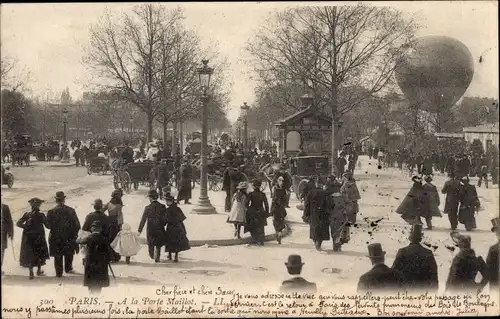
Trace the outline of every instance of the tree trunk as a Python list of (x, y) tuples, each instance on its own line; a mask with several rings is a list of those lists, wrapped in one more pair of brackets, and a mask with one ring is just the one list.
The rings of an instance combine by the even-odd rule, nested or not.
[(163, 124), (162, 122), (163, 130), (163, 147), (166, 148), (167, 148), (168, 140), (168, 133), (167, 128), (168, 124), (167, 119), (164, 115), (163, 120)]
[(148, 115), (147, 113), (147, 141), (148, 143), (152, 142), (153, 138), (153, 119), (154, 121), (153, 115), (149, 113)]
[(172, 144), (171, 151), (172, 156), (174, 156), (176, 152), (177, 142), (178, 138), (177, 137), (177, 122), (173, 122), (172, 140)]
[(332, 115), (331, 138), (331, 173), (334, 175), (338, 174), (336, 164), (338, 156), (337, 140), (338, 130), (338, 126), (337, 128), (338, 123), (337, 96), (337, 88), (332, 86), (332, 94), (331, 107)]

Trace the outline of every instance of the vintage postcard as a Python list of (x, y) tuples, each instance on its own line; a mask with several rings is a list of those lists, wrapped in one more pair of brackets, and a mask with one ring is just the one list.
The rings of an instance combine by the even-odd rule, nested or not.
[(188, 318), (383, 316), (499, 316), (499, 265), (500, 229), (498, 177), (499, 173), (498, 5), (497, 1), (339, 2), (236, 2), (52, 3), (1, 4), (1, 236), (1, 317), (6, 318)]

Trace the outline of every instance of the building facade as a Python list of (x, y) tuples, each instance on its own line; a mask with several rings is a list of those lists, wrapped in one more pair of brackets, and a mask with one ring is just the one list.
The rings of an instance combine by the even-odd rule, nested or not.
[(499, 122), (491, 124), (484, 124), (472, 127), (467, 127), (463, 128), (463, 132), (464, 138), (468, 143), (472, 143), (473, 140), (479, 140), (483, 145), (483, 149), (487, 152), (493, 144), (494, 145), (499, 146)]

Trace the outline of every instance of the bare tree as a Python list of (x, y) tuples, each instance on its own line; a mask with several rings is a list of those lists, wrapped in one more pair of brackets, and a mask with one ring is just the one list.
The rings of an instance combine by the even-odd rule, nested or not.
[(27, 84), (31, 79), (31, 73), (24, 68), (20, 68), (18, 60), (12, 57), (3, 55), (0, 57), (1, 87), (3, 89), (7, 89), (13, 92), (20, 91), (24, 91), (28, 89)]
[[(388, 85), (392, 80), (395, 64), (411, 42), (417, 26), (414, 21), (404, 19), (401, 12), (390, 8), (359, 5), (355, 6), (335, 7), (331, 6), (290, 8), (277, 13), (261, 27), (253, 41), (248, 44), (247, 50), (253, 56), (254, 68), (260, 80), (267, 85), (278, 86), (284, 83), (288, 85), (302, 85), (314, 93), (318, 107), (324, 108), (333, 116), (332, 135), (332, 156), (335, 161), (337, 157), (338, 140), (335, 132), (338, 120), (344, 114)], [(354, 88), (363, 86), (363, 92)]]
[(153, 121), (161, 111), (161, 86), (155, 85), (163, 72), (162, 56), (164, 53), (166, 36), (175, 25), (183, 19), (182, 12), (179, 8), (168, 11), (162, 5), (144, 4), (135, 7), (132, 14), (125, 14), (116, 22), (108, 11), (97, 24), (92, 26), (90, 30), (90, 44), (85, 48), (86, 54), (83, 60), (84, 64), (91, 69), (100, 81), (99, 86), (105, 89), (114, 91), (125, 101), (131, 102), (147, 115), (147, 131), (148, 141), (152, 140)]

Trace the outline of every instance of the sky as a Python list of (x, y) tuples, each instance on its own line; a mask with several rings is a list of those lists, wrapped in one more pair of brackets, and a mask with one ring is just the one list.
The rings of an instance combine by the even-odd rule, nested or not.
[[(83, 53), (82, 48), (88, 41), (88, 29), (103, 13), (106, 8), (115, 11), (129, 12), (137, 3), (27, 4), (1, 4), (1, 45), (2, 55), (14, 57), (19, 61), (19, 65), (31, 71), (32, 78), (29, 84), (32, 94), (44, 96), (48, 90), (58, 94), (67, 87), (74, 100), (79, 98), (85, 90), (85, 84), (91, 76), (81, 63)], [(475, 74), (465, 96), (481, 96), (498, 98), (498, 4), (494, 1), (444, 2), (418, 2), (389, 2), (365, 3), (379, 6), (388, 5), (399, 9), (409, 16), (416, 16), (423, 26), (418, 35), (446, 35), (460, 40), (470, 49), (475, 61)], [(227, 72), (228, 78), (233, 84), (230, 99), (228, 117), (234, 121), (238, 116), (240, 106), (246, 101), (249, 105), (253, 104), (255, 83), (251, 80), (251, 70), (244, 61), (248, 58), (243, 50), (248, 40), (252, 38), (258, 28), (272, 12), (284, 7), (304, 5), (304, 2), (202, 2), (196, 3), (185, 3), (163, 4), (167, 7), (183, 6), (186, 26), (196, 30), (202, 41), (202, 45), (207, 46), (214, 42), (218, 43), (219, 52), (229, 61), (230, 67)], [(336, 5), (347, 4), (341, 2), (307, 2), (308, 5)], [(483, 62), (479, 64), (479, 58), (482, 54)]]

